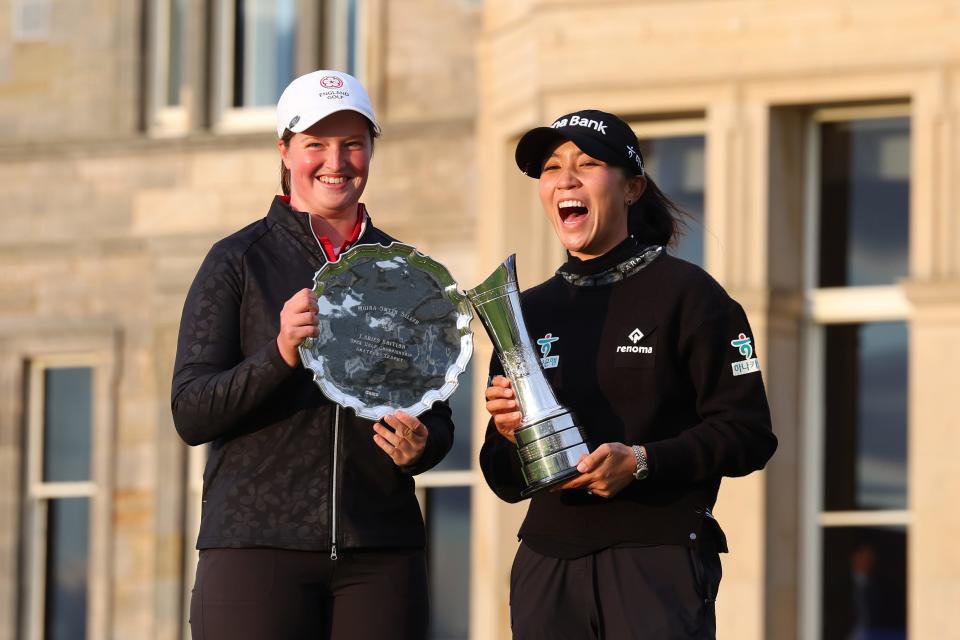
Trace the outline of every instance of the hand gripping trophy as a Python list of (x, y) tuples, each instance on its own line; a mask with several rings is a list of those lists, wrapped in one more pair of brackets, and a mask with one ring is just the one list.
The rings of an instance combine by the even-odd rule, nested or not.
[(525, 325), (520, 304), (515, 264), (515, 255), (511, 255), (480, 285), (466, 292), (467, 296), (480, 318), (492, 342), (507, 377), (511, 380), (522, 416), (522, 422), (515, 432), (516, 440), (526, 487), (520, 494), (525, 498), (578, 474), (576, 466), (581, 457), (589, 452), (584, 436), (572, 413), (558, 402), (543, 372)]

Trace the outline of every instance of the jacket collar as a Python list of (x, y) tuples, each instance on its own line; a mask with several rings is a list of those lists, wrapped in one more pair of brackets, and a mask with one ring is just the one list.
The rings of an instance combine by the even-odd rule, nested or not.
[(635, 274), (662, 254), (664, 247), (657, 245), (641, 245), (632, 235), (627, 238), (604, 255), (585, 261), (568, 254), (568, 260), (555, 273), (574, 286), (598, 286), (620, 281)]
[[(308, 214), (292, 209), (287, 198), (280, 196), (275, 196), (267, 215), (267, 220), (278, 225), (293, 236), (309, 255), (318, 260), (320, 264), (328, 261), (311, 227)], [(361, 204), (363, 218), (359, 235), (352, 245), (363, 244), (370, 242), (369, 238), (373, 225), (365, 206)]]

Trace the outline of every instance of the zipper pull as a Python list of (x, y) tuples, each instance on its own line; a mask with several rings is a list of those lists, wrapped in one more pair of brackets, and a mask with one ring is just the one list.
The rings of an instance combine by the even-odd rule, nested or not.
[(331, 547), (331, 551), (330, 558), (331, 560), (336, 561), (338, 558), (337, 550), (337, 546), (334, 542)]

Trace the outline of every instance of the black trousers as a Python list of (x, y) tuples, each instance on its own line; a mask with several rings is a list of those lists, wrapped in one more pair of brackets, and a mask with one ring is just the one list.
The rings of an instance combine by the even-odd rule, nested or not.
[(331, 560), (328, 553), (256, 548), (252, 549), (210, 549), (201, 551), (190, 609), (191, 632), (194, 640), (422, 640), (427, 637), (429, 609), (425, 553), (421, 550), (342, 550), (337, 560)]
[(721, 576), (719, 556), (713, 551), (676, 546), (613, 547), (577, 559), (561, 559), (540, 555), (521, 543), (512, 568), (510, 596), (511, 622), (514, 638), (518, 640), (583, 640), (592, 639), (615, 640), (712, 640), (716, 637), (714, 604)]

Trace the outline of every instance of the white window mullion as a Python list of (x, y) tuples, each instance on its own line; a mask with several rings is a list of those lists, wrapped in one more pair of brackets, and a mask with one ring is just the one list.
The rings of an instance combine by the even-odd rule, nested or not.
[(30, 488), (30, 498), (39, 499), (75, 498), (80, 497), (93, 498), (97, 492), (97, 487), (95, 482), (50, 482), (46, 483), (39, 483)]
[(901, 286), (886, 286), (821, 288), (807, 292), (805, 298), (806, 314), (812, 321), (820, 323), (854, 323), (896, 321), (903, 320), (909, 316), (910, 305)]
[(429, 472), (415, 477), (416, 486), (426, 488), (472, 485), (477, 482), (477, 474), (473, 471), (466, 470), (464, 471), (445, 471)]
[(27, 567), (23, 616), (26, 640), (43, 640), (45, 615), (44, 606), (46, 587), (46, 553), (48, 500), (30, 500), (27, 515), (28, 529), (26, 544)]
[(821, 626), (819, 603), (821, 599), (820, 578), (821, 568), (815, 560), (822, 557), (822, 531), (813, 514), (819, 514), (823, 507), (823, 435), (824, 415), (823, 382), (820, 374), (824, 367), (824, 332), (822, 326), (808, 322), (804, 328), (802, 341), (804, 358), (803, 400), (800, 404), (803, 448), (802, 463), (802, 497), (803, 513), (811, 515), (802, 519), (801, 542), (802, 557), (806, 559), (801, 564), (801, 587), (798, 591), (800, 598), (800, 640), (818, 640)]
[(907, 526), (913, 521), (909, 510), (883, 510), (881, 511), (833, 511), (820, 513), (818, 521), (819, 527), (901, 526)]
[(819, 187), (821, 176), (819, 162), (821, 147), (818, 124), (816, 118), (809, 118), (806, 129), (806, 156), (804, 160), (803, 243), (802, 279), (804, 292), (808, 295), (816, 289), (819, 277), (818, 255), (820, 226), (819, 217)]

